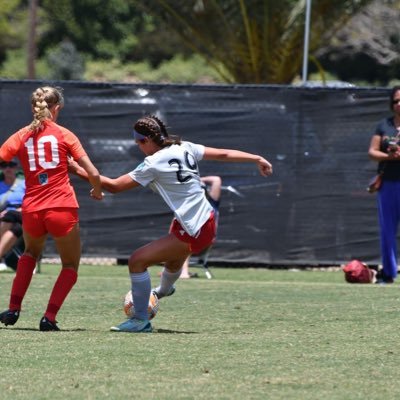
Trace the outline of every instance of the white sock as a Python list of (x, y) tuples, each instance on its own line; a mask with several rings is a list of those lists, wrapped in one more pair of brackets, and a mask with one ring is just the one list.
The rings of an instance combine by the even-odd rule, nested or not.
[(182, 268), (177, 271), (173, 272), (170, 271), (165, 268), (164, 268), (161, 275), (160, 285), (155, 289), (160, 295), (160, 297), (167, 295), (170, 291), (173, 285), (179, 278), (181, 274)]
[(132, 296), (135, 312), (133, 317), (143, 320), (148, 320), (148, 307), (151, 290), (151, 283), (150, 276), (147, 270), (142, 273), (130, 273), (131, 280), (131, 284)]

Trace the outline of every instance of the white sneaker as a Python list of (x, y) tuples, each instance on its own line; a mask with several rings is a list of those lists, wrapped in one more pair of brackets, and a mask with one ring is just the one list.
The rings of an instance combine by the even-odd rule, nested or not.
[(0, 272), (3, 271), (9, 270), (8, 269), (8, 268), (6, 264), (2, 262), (0, 264)]

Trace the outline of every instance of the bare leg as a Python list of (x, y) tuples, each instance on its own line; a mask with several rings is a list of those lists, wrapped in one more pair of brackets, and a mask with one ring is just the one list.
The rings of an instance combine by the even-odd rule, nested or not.
[(190, 256), (186, 258), (182, 266), (182, 269), (180, 277), (181, 279), (185, 279), (190, 278), (189, 269), (189, 264)]
[(81, 245), (79, 228), (79, 224), (76, 224), (72, 230), (65, 236), (61, 237), (54, 238), (57, 250), (61, 258), (62, 268), (71, 268), (78, 272), (81, 254)]
[(45, 242), (47, 238), (47, 234), (42, 236), (38, 238), (32, 236), (28, 233), (24, 231), (24, 235), (25, 247), (24, 255), (27, 255), (37, 260), (40, 256), (42, 252)]
[(0, 236), (1, 236), (7, 231), (11, 229), (12, 225), (12, 223), (11, 222), (7, 222), (1, 221), (0, 224)]
[(190, 255), (189, 244), (179, 240), (173, 234), (169, 234), (142, 247), (133, 252), (129, 260), (129, 271), (132, 273), (144, 272), (148, 267), (165, 262), (166, 268), (173, 272), (181, 269), (185, 259)]
[(135, 305), (135, 315), (143, 319), (147, 312), (147, 307), (151, 290), (151, 283), (149, 274), (147, 272), (147, 267), (165, 262), (165, 266), (161, 278), (161, 283), (157, 290), (158, 296), (165, 296), (179, 277), (180, 276), (182, 264), (189, 254), (189, 245), (177, 239), (172, 233), (168, 235), (140, 248), (133, 253), (129, 261), (129, 269), (131, 277), (133, 301)]
[(129, 269), (131, 281), (132, 298), (135, 305), (135, 313), (134, 317), (111, 329), (112, 331), (125, 332), (151, 332), (152, 328), (148, 318), (148, 313), (147, 309), (151, 291), (151, 285), (150, 276), (147, 270), (149, 266), (166, 262), (161, 280), (163, 281), (165, 274), (170, 275), (169, 279), (173, 282), (179, 278), (180, 273), (183, 262), (188, 257), (190, 253), (188, 244), (178, 240), (172, 233), (134, 251), (129, 260)]
[(4, 257), (4, 256), (8, 251), (12, 249), (12, 248), (16, 243), (18, 239), (11, 230), (7, 230), (1, 235), (0, 242), (0, 259)]

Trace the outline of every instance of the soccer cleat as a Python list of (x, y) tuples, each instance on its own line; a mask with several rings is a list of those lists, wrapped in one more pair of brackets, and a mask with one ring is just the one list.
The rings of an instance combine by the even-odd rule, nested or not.
[(47, 317), (43, 317), (40, 322), (39, 329), (41, 331), (60, 331), (60, 329), (57, 325), (57, 321), (50, 321)]
[(142, 320), (135, 318), (131, 318), (120, 324), (121, 325), (111, 327), (110, 330), (116, 332), (128, 332), (135, 333), (148, 332), (152, 332), (152, 326), (149, 320)]
[(6, 326), (10, 325), (14, 325), (17, 321), (19, 317), (20, 313), (20, 311), (18, 310), (5, 310), (4, 312), (0, 313), (0, 322), (6, 325)]
[(0, 265), (0, 271), (7, 271), (8, 269), (7, 265), (3, 262), (1, 262)]
[(176, 287), (173, 285), (167, 294), (165, 295), (162, 294), (157, 291), (157, 288), (153, 289), (152, 288), (152, 293), (159, 299), (170, 296), (174, 294), (176, 290)]

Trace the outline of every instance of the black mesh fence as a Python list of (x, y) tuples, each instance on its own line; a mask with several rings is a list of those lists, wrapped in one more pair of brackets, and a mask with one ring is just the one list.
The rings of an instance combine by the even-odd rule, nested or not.
[[(106, 84), (75, 82), (50, 82), (64, 88), (66, 103), (58, 122), (75, 132), (80, 138), (89, 155), (102, 174), (113, 177), (133, 170), (143, 158), (131, 136), (133, 122), (144, 114), (156, 113), (166, 121), (172, 132), (187, 140), (213, 147), (236, 148), (263, 155), (273, 163), (275, 175), (266, 179), (259, 175), (254, 165), (203, 161), (200, 165), (201, 175), (221, 175), (224, 187), (221, 202), (218, 240), (209, 258), (216, 263), (267, 265), (337, 264), (355, 257), (374, 264), (379, 262), (379, 242), (375, 196), (367, 193), (366, 185), (375, 172), (375, 166), (367, 157), (370, 138), (377, 121), (389, 113), (388, 102), (389, 89), (355, 88), (301, 88), (282, 86), (209, 86)], [(95, 202), (89, 198), (88, 184), (73, 176), (72, 181), (79, 199), (83, 249), (83, 257), (126, 259), (135, 248), (167, 233), (172, 214), (161, 199), (145, 187), (115, 195), (108, 194), (103, 202)], [(1, 140), (31, 121), (30, 96), (32, 90), (44, 83), (36, 81), (0, 81)], [(52, 240), (47, 243), (46, 255), (56, 254)]]

